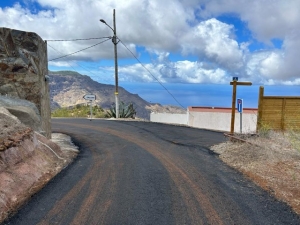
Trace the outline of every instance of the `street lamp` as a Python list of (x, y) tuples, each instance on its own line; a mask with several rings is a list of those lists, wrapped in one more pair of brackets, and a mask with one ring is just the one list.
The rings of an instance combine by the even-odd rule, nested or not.
[(100, 22), (104, 23), (107, 26), (112, 30), (114, 34), (112, 38), (112, 41), (114, 45), (114, 49), (115, 65), (115, 102), (116, 114), (116, 118), (119, 118), (119, 106), (118, 89), (118, 69), (117, 52), (117, 44), (118, 44), (116, 32), (115, 12), (115, 8), (113, 11), (113, 21), (114, 29), (106, 23), (106, 21), (102, 19), (100, 19)]

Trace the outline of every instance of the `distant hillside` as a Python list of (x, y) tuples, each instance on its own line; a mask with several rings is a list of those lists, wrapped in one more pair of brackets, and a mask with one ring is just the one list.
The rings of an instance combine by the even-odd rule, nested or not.
[[(82, 97), (86, 94), (92, 94), (96, 95), (96, 99), (95, 103), (103, 108), (110, 108), (114, 104), (115, 100), (115, 94), (114, 96), (115, 89), (115, 85), (108, 85), (99, 83), (93, 80), (88, 76), (79, 74), (79, 73), (71, 71), (63, 71), (53, 72), (49, 71), (50, 81), (50, 89), (51, 105), (51, 109), (62, 107), (66, 107), (88, 102)], [(158, 104), (152, 104), (146, 101), (140, 97), (136, 94), (130, 93), (123, 88), (119, 86), (119, 101), (122, 101), (127, 104), (132, 102), (137, 112), (137, 117), (147, 119), (149, 119), (151, 111), (155, 108), (155, 111), (161, 111), (178, 112), (182, 112), (183, 110), (177, 107), (168, 106), (166, 108)]]

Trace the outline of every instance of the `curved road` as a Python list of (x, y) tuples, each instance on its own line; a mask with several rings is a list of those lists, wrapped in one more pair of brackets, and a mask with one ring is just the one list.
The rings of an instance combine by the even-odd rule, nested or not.
[(53, 131), (70, 134), (76, 144), (80, 146), (81, 152), (76, 160), (56, 177), (24, 207), (12, 218), (4, 224), (18, 224), (23, 225), (42, 224), (59, 224), (63, 225), (72, 224), (111, 224), (115, 225), (136, 224), (170, 225), (175, 224), (239, 224), (243, 225), (252, 224), (300, 224), (300, 220), (286, 204), (277, 201), (267, 193), (246, 179), (239, 173), (224, 164), (209, 150), (209, 146), (224, 141), (224, 137), (221, 133), (185, 127), (143, 122), (134, 122), (101, 120), (71, 119), (56, 119), (52, 121)]

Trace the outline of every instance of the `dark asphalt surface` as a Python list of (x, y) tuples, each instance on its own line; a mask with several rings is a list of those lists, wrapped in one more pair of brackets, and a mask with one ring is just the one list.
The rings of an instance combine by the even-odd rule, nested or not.
[(217, 156), (209, 150), (209, 146), (226, 140), (221, 133), (185, 127), (143, 122), (136, 122), (76, 119), (54, 119), (52, 123), (53, 131), (69, 134), (80, 148), (81, 152), (76, 160), (51, 181), (46, 187), (37, 194), (13, 217), (4, 223), (8, 225), (57, 224), (65, 225), (70, 224), (107, 224), (111, 225), (134, 224), (151, 224), (155, 225), (182, 224), (265, 224), (300, 224), (300, 219), (286, 204), (279, 202), (240, 174), (220, 161)]

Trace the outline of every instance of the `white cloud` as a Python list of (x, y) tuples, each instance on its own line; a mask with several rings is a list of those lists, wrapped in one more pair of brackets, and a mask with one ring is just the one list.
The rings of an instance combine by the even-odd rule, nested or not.
[(250, 77), (251, 80), (258, 83), (263, 83), (268, 82), (269, 79), (272, 78), (270, 68), (272, 71), (272, 64), (274, 64), (276, 68), (277, 67), (279, 66), (275, 63), (278, 62), (278, 54), (266, 51), (261, 51), (251, 55), (247, 62), (246, 68), (246, 72)]
[(207, 1), (205, 6), (205, 10), (202, 10), (200, 14), (205, 17), (209, 16), (213, 16), (220, 15), (224, 13), (234, 13), (239, 15), (241, 19), (247, 22), (250, 29), (259, 40), (268, 41), (273, 38), (285, 38), (286, 34), (290, 32), (292, 29), (299, 28), (300, 24), (300, 13), (299, 15), (300, 1), (298, 0), (288, 0), (290, 1), (282, 0), (254, 0), (250, 1), (246, 0), (215, 0), (213, 1)]
[(282, 70), (282, 57), (279, 53), (271, 52), (267, 57), (261, 61), (260, 74), (265, 77), (270, 78), (275, 78), (280, 76), (280, 74), (278, 72)]
[(47, 64), (51, 66), (62, 67), (71, 67), (76, 66), (76, 62), (72, 61), (67, 61), (69, 62), (63, 61), (57, 61), (59, 62), (52, 61), (54, 62), (50, 62)]
[(247, 74), (251, 76), (256, 82), (264, 83), (268, 83), (286, 84), (291, 83), (298, 84), (298, 79), (300, 75), (300, 65), (298, 60), (300, 56), (299, 52), (300, 46), (300, 41), (294, 37), (288, 37), (284, 40), (282, 49), (278, 50), (266, 50), (254, 53), (248, 54), (248, 59), (246, 69)]
[(203, 63), (192, 62), (188, 61), (178, 61), (175, 66), (177, 69), (177, 74), (178, 78), (180, 78), (182, 82), (195, 83), (226, 83), (227, 80), (228, 82), (228, 77), (226, 76), (226, 72), (223, 70), (218, 68), (214, 69), (209, 69), (203, 68)]
[(183, 53), (188, 54), (190, 53), (198, 55), (200, 59), (205, 57), (212, 61), (217, 63), (221, 66), (232, 71), (238, 69), (243, 66), (242, 57), (242, 51), (239, 47), (238, 43), (232, 37), (232, 32), (233, 26), (221, 22), (213, 18), (199, 23), (193, 30), (186, 35), (183, 41), (182, 45)]
[[(300, 56), (300, 12), (300, 0), (252, 0), (184, 0), (129, 0), (125, 1), (109, 0), (32, 0), (24, 2), (29, 6), (31, 1), (41, 4), (42, 9), (22, 8), (21, 4), (16, 4), (12, 7), (0, 8), (0, 26), (35, 32), (45, 39), (67, 39), (112, 36), (112, 31), (98, 20), (103, 19), (112, 26), (112, 11), (116, 8), (117, 34), (127, 46), (135, 55), (139, 54), (136, 49), (141, 46), (157, 56), (157, 60), (152, 64), (146, 64), (147, 68), (156, 76), (164, 82), (201, 82), (226, 83), (231, 75), (238, 75), (250, 79), (254, 82), (265, 83), (299, 84), (300, 64), (298, 60)], [(238, 28), (213, 18), (224, 14), (233, 15), (244, 21), (253, 36), (250, 39), (264, 42), (269, 45), (268, 49), (252, 52), (248, 49), (250, 42), (244, 43), (239, 43), (234, 32)], [(114, 58), (113, 45), (110, 40), (105, 43), (50, 64), (64, 66), (68, 60), (73, 60), (95, 61)], [(75, 52), (97, 43), (102, 40), (92, 40), (88, 41), (68, 42), (47, 42), (58, 51), (48, 47), (49, 59)], [(154, 80), (147, 71), (139, 65), (132, 64), (127, 66), (120, 66), (120, 73), (126, 79), (149, 81)], [(176, 62), (168, 60), (173, 53), (197, 57), (198, 62), (183, 60), (184, 56)], [(133, 57), (120, 42), (118, 48), (118, 55), (120, 59)], [(283, 47), (278, 49), (272, 48), (272, 41), (275, 37), (283, 41)]]
[[(262, 56), (262, 54), (254, 52), (253, 54), (249, 53), (246, 57), (251, 60), (247, 63), (247, 71), (249, 71), (249, 64), (252, 68), (256, 66), (256, 80), (272, 80), (271, 83), (290, 80), (296, 84), (297, 84), (296, 80), (300, 73), (300, 66), (297, 59), (300, 59), (300, 51), (296, 50), (300, 48), (300, 43), (299, 39), (300, 35), (300, 15), (299, 11), (300, 7), (300, 0), (292, 0), (288, 1), (284, 0), (255, 0), (251, 1), (245, 0), (216, 0), (214, 1), (207, 1), (204, 10), (200, 11), (199, 16), (206, 17), (222, 15), (223, 13), (232, 14), (237, 16), (247, 23), (248, 27), (252, 33), (254, 38), (272, 46), (271, 41), (274, 39), (279, 39), (283, 41), (282, 49), (276, 50), (268, 50), (263, 58), (259, 60), (257, 58), (258, 55)], [(251, 72), (249, 75), (254, 76)]]
[(283, 69), (281, 77), (287, 79), (293, 78), (296, 78), (300, 76), (300, 62), (299, 64), (300, 53), (299, 48), (300, 50), (300, 30), (297, 31), (291, 35), (287, 36), (283, 44), (283, 51), (284, 57), (282, 62), (283, 66), (282, 65)]
[[(225, 71), (219, 68), (205, 68), (205, 65), (202, 63), (187, 61), (178, 61), (176, 62), (163, 63), (151, 64), (146, 64), (144, 65), (148, 71), (147, 72), (141, 64), (137, 64), (128, 66), (123, 66), (119, 67), (119, 77), (121, 81), (132, 82), (132, 81), (139, 82), (156, 82), (156, 77), (160, 82), (167, 83), (228, 83), (227, 81), (230, 79)], [(148, 72), (150, 70), (151, 74)]]

